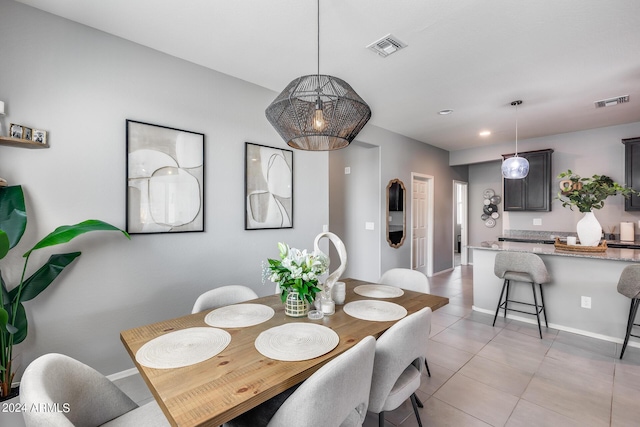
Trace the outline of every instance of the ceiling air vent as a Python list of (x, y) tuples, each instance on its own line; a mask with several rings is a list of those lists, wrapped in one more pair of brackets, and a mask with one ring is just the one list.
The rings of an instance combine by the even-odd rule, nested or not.
[(394, 53), (403, 48), (407, 47), (407, 44), (401, 41), (391, 34), (389, 34), (367, 46), (367, 48), (377, 53), (382, 57), (386, 57)]
[(615, 97), (603, 100), (597, 101), (594, 103), (596, 108), (608, 107), (611, 106), (623, 103), (625, 103), (629, 102), (629, 95), (627, 95), (623, 96)]

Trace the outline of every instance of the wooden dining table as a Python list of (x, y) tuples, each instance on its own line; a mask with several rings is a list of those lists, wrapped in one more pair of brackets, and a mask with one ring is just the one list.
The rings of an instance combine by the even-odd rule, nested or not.
[[(397, 321), (368, 321), (352, 317), (345, 313), (342, 305), (336, 305), (335, 313), (318, 320), (286, 317), (280, 296), (276, 294), (252, 300), (247, 302), (271, 306), (275, 311), (275, 315), (265, 322), (249, 327), (224, 329), (231, 334), (231, 342), (224, 350), (208, 360), (185, 367), (168, 369), (157, 369), (145, 367), (136, 361), (136, 352), (146, 343), (167, 333), (188, 328), (208, 326), (203, 319), (210, 310), (123, 331), (120, 335), (121, 340), (140, 373), (171, 425), (183, 427), (200, 426), (219, 426), (308, 378), (324, 364), (353, 346), (366, 336), (370, 335), (377, 338)], [(256, 350), (254, 343), (260, 333), (273, 327), (293, 322), (307, 322), (327, 326), (339, 335), (339, 343), (333, 350), (319, 357), (302, 361), (281, 361), (268, 358)], [(393, 302), (402, 306), (411, 314), (425, 307), (435, 310), (449, 303), (448, 298), (405, 290), (402, 296), (380, 300)], [(372, 283), (354, 279), (342, 279), (346, 284), (346, 303), (369, 298), (356, 294), (353, 289), (358, 286)]]

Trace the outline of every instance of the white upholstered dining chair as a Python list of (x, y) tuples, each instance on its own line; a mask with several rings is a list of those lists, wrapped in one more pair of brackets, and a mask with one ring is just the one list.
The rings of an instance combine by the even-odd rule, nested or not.
[(412, 404), (418, 425), (422, 426), (417, 406), (423, 407), (414, 392), (419, 388), (421, 380), (422, 361), (426, 353), (432, 313), (431, 308), (427, 307), (402, 319), (392, 326), (377, 339), (373, 373), (369, 402), (369, 411), (378, 414), (380, 427), (384, 427), (384, 412), (396, 409), (407, 399), (411, 399)]
[(361, 426), (364, 421), (367, 411), (376, 343), (373, 337), (367, 336), (353, 347), (327, 363), (301, 384), (288, 390), (225, 424), (224, 427), (290, 427), (294, 426), (315, 427), (342, 427)]
[(387, 270), (380, 278), (378, 283), (398, 287), (409, 290), (424, 293), (430, 293), (430, 285), (427, 276), (419, 271), (405, 268), (392, 268), (394, 269)]
[[(399, 287), (403, 289), (430, 294), (430, 284), (426, 275), (416, 270), (404, 268), (394, 268), (384, 272), (379, 281), (380, 284)], [(429, 378), (431, 375), (426, 356), (425, 354), (425, 365)]]
[(27, 411), (23, 412), (26, 427), (64, 427), (81, 426), (85, 427), (100, 426), (160, 427), (169, 425), (168, 421), (155, 401), (140, 407), (107, 378), (92, 368), (66, 355), (51, 353), (40, 357), (29, 364), (22, 377), (20, 388), (20, 402), (28, 408), (57, 408), (57, 410)]
[(200, 295), (196, 300), (192, 309), (192, 314), (207, 310), (213, 309), (258, 298), (258, 296), (251, 288), (240, 285), (226, 285), (210, 290)]

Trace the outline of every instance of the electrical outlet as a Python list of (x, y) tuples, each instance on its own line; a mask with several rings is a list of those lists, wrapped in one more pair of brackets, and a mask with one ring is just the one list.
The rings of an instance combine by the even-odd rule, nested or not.
[(344, 172), (346, 174), (350, 174), (351, 172), (351, 168), (349, 167), (345, 167)]
[(542, 224), (542, 219), (540, 218), (534, 218), (533, 221), (533, 225), (536, 226), (541, 226)]
[(582, 308), (591, 309), (591, 297), (585, 296), (581, 296), (581, 306)]

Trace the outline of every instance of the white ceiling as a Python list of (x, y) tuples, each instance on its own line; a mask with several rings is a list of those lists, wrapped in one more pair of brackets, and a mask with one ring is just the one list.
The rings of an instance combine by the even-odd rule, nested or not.
[[(451, 151), (515, 140), (516, 112), (510, 101), (523, 99), (518, 111), (518, 140), (640, 121), (640, 1), (636, 0), (320, 0), (320, 73), (340, 77), (351, 85), (372, 108), (372, 124)], [(316, 0), (18, 0), (18, 1), (278, 92), (296, 77), (317, 72)], [(384, 59), (364, 47), (390, 33), (409, 45), (404, 49)], [(595, 110), (594, 101), (629, 94), (630, 103)], [(487, 139), (477, 135), (484, 128), (493, 132)], [(436, 114), (441, 109), (454, 109), (450, 116)]]

